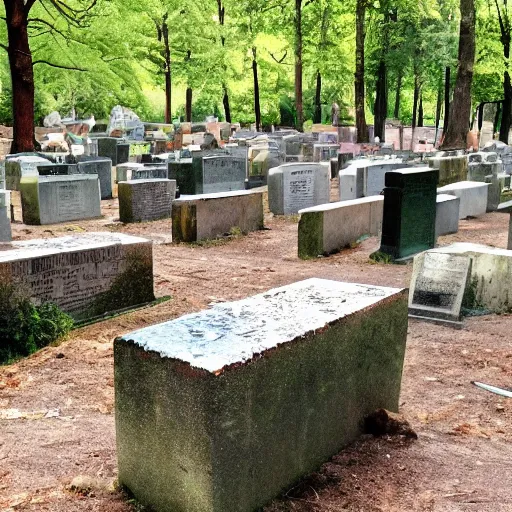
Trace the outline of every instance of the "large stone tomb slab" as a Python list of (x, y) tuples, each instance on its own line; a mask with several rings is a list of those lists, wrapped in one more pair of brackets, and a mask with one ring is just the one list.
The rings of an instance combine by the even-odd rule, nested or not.
[(96, 218), (101, 216), (101, 205), (99, 179), (97, 175), (74, 175), (70, 176), (41, 176), (35, 177), (29, 176), (21, 179), (20, 187), (23, 222), (29, 225), (42, 225)]
[(34, 155), (8, 155), (5, 161), (5, 174), (6, 188), (10, 190), (14, 190), (18, 191), (21, 178), (27, 176), (38, 176), (37, 166), (43, 164), (51, 164), (50, 160)]
[(470, 274), (471, 262), (469, 257), (461, 255), (453, 255), (428, 251), (415, 257), (413, 276), (411, 281), (409, 301), (409, 316), (450, 323), (457, 327), (460, 323), (462, 305)]
[(331, 254), (351, 245), (364, 235), (376, 236), (380, 234), (382, 227), (383, 210), (384, 200), (383, 195), (322, 205), (298, 211), (301, 216), (298, 231), (298, 252), (300, 258), (313, 258), (318, 256)]
[(465, 155), (456, 155), (452, 156), (443, 156), (431, 158), (429, 161), (429, 165), (431, 168), (439, 170), (439, 186), (444, 186), (453, 183), (467, 180), (468, 172), (468, 157)]
[(454, 256), (461, 256), (469, 258), (471, 263), (471, 272), (465, 292), (463, 306), (470, 310), (483, 310), (498, 313), (508, 312), (512, 311), (512, 251), (482, 245), (465, 243), (456, 243), (451, 245), (437, 248), (417, 256), (414, 261), (413, 276), (418, 273), (426, 254), (440, 254)]
[(435, 233), (436, 240), (439, 236), (443, 236), (449, 234), (457, 233), (459, 229), (459, 220), (460, 198), (447, 194), (437, 194), (436, 215), (436, 229)]
[(263, 229), (264, 225), (263, 202), (263, 192), (251, 191), (226, 192), (213, 194), (206, 194), (191, 196), (182, 196), (172, 203), (172, 231), (173, 241), (182, 242), (191, 242), (208, 239), (212, 239), (230, 232), (234, 228), (238, 228), (244, 233)]
[(297, 214), (300, 210), (322, 204), (330, 203), (330, 172), (329, 163), (290, 163), (269, 170), (268, 179), (268, 191), (269, 209), (275, 215), (286, 215)]
[(118, 190), (120, 221), (124, 223), (152, 221), (171, 217), (171, 205), (176, 195), (176, 180), (154, 179), (152, 180), (134, 180), (119, 183)]
[(100, 233), (89, 233), (84, 235), (15, 242), (11, 242), (11, 250), (0, 251), (0, 282), (14, 282), (26, 287), (34, 300), (53, 302), (77, 320), (81, 320), (154, 300), (152, 270), (152, 243), (144, 239), (122, 234)]
[(11, 241), (12, 237), (11, 225), (10, 220), (10, 192), (6, 190), (0, 190), (0, 242), (7, 242)]
[(380, 251), (398, 260), (410, 257), (417, 253), (435, 247), (436, 201), (436, 186), (438, 178), (438, 171), (424, 167), (419, 168), (399, 170), (388, 172), (385, 179), (383, 224), (381, 246)]
[(460, 198), (459, 219), (465, 219), (469, 217), (477, 217), (486, 213), (488, 202), (488, 190), (490, 185), (486, 183), (473, 182), (467, 181), (463, 181), (461, 182), (453, 183), (437, 189), (439, 194), (446, 194), (453, 195)]
[(304, 475), (308, 474), (359, 436), (363, 417), (378, 408), (398, 410), (407, 328), (407, 293), (403, 290), (311, 279), (267, 292), (245, 300), (215, 306), (209, 310), (134, 332), (116, 340), (114, 346), (116, 424), (119, 483), (129, 489), (141, 503), (158, 512), (250, 512), (257, 510)]

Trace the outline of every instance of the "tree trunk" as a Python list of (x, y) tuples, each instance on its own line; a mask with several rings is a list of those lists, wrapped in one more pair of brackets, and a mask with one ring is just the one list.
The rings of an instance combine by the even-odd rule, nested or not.
[(356, 117), (357, 143), (364, 143), (369, 141), (369, 135), (365, 117), (365, 86), (364, 82), (365, 66), (365, 26), (366, 0), (356, 0), (356, 43), (355, 62), (356, 66), (355, 75), (355, 109)]
[(445, 103), (444, 110), (443, 136), (443, 139), (446, 133), (448, 125), (450, 110), (450, 101), (451, 79), (451, 68), (446, 66), (445, 73), (445, 80), (444, 103)]
[(256, 131), (260, 131), (262, 127), (261, 124), (261, 115), (260, 100), (259, 81), (258, 76), (257, 55), (257, 51), (256, 47), (252, 47), (253, 58), (252, 67), (253, 71), (254, 93), (254, 107), (255, 113)]
[(412, 128), (414, 131), (415, 127), (416, 129), (418, 116), (417, 117), (418, 104), (420, 89), (419, 78), (417, 72), (415, 71), (414, 91), (413, 98), (413, 107), (412, 124)]
[(400, 98), (402, 82), (402, 74), (400, 71), (397, 78), (397, 86), (395, 100), (394, 115), (394, 119), (399, 119), (400, 111)]
[(302, 0), (295, 0), (295, 97), (296, 119), (296, 129), (303, 132), (303, 125), (304, 121), (303, 116), (303, 92), (302, 77), (303, 73), (302, 52), (303, 48), (302, 25)]
[(186, 88), (186, 117), (186, 122), (192, 122), (192, 105), (193, 91), (191, 87)]
[(418, 114), (418, 127), (423, 127), (424, 125), (424, 113), (423, 109), (422, 92), (420, 91), (419, 103)]
[[(221, 28), (221, 44), (223, 52), (225, 47), (225, 37), (223, 32), (223, 28), (225, 23), (225, 7), (222, 2), (222, 0), (217, 0), (219, 24)], [(224, 82), (222, 86), (223, 90), (223, 103), (225, 114), (225, 118), (226, 122), (231, 123), (231, 115), (229, 97), (227, 84)], [(226, 70), (226, 66), (224, 62), (223, 67), (224, 73)]]
[(162, 31), (164, 46), (164, 64), (165, 86), (165, 95), (166, 99), (165, 108), (165, 123), (170, 124), (172, 121), (171, 79), (171, 55), (169, 43), (169, 37), (167, 21), (167, 15), (165, 15), (163, 20), (162, 27)]
[[(508, 144), (509, 133), (512, 123), (512, 91), (511, 78), (507, 69), (504, 73), (504, 80), (503, 84), (504, 90), (504, 98), (502, 108), (502, 116), (500, 129), (499, 140), (507, 144)], [(508, 55), (506, 58), (508, 62)], [(507, 51), (510, 53), (510, 50)]]
[(226, 85), (223, 86), (224, 90), (223, 103), (225, 114), (226, 122), (231, 123), (231, 115), (229, 97), (228, 91)]
[(475, 9), (474, 0), (460, 0), (461, 21), (460, 25), (459, 48), (458, 69), (453, 101), (447, 129), (442, 147), (444, 149), (466, 149), (467, 145), (467, 136), (469, 128), (471, 109), (471, 93), (475, 55)]
[(374, 109), (375, 113), (374, 132), (375, 136), (379, 138), (381, 142), (385, 142), (385, 123), (387, 116), (387, 87), (386, 66), (384, 60), (381, 60), (379, 64), (378, 73), (376, 84), (376, 97)]
[(437, 101), (436, 109), (435, 128), (436, 126), (435, 135), (435, 141), (439, 140), (438, 139), (438, 135), (440, 119), (442, 107), (443, 95), (443, 80), (442, 73), (439, 81)]
[(322, 116), (321, 99), (322, 79), (321, 75), (320, 70), (317, 70), (316, 84), (315, 103), (314, 123), (318, 124), (322, 124)]
[(10, 153), (27, 152), (34, 151), (34, 80), (32, 58), (28, 35), (28, 13), (26, 9), (24, 0), (4, 0), (8, 38), (8, 55), (10, 67), (12, 84), (13, 132), (13, 141)]

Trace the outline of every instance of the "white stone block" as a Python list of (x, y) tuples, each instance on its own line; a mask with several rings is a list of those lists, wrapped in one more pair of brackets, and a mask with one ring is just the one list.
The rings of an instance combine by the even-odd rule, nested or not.
[(459, 226), (459, 220), (460, 198), (456, 196), (447, 194), (437, 194), (436, 215), (436, 239), (440, 236), (458, 232)]
[(487, 210), (488, 192), (489, 184), (476, 182), (462, 181), (447, 185), (438, 189), (438, 194), (446, 194), (453, 195), (460, 198), (460, 203), (459, 218), (464, 219), (468, 217), (477, 217), (484, 214)]

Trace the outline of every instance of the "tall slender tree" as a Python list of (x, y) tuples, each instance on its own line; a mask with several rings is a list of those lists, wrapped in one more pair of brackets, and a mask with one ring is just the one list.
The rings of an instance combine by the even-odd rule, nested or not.
[(366, 19), (367, 0), (356, 0), (356, 34), (355, 67), (355, 109), (356, 117), (357, 143), (369, 142), (369, 137), (368, 128), (365, 115), (365, 48), (366, 26)]

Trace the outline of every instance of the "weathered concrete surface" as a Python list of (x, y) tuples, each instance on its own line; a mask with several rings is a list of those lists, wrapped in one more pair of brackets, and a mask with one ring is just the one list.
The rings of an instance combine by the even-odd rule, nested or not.
[(97, 174), (100, 181), (100, 185), (101, 199), (112, 199), (112, 164), (111, 159), (86, 156), (78, 156), (77, 170), (79, 174)]
[[(457, 243), (452, 245), (433, 249), (430, 253), (468, 256), (471, 261), (471, 273), (469, 286), (464, 297), (464, 304), (471, 309), (481, 308), (498, 313), (512, 311), (512, 251), (477, 244)], [(425, 254), (420, 254), (415, 259), (414, 265), (420, 264)]]
[(12, 235), (10, 221), (10, 192), (5, 190), (0, 190), (0, 242), (8, 242), (12, 240)]
[(301, 216), (298, 231), (298, 252), (300, 258), (308, 258), (331, 254), (349, 246), (354, 243), (364, 235), (376, 236), (380, 234), (382, 227), (384, 196), (373, 196), (367, 198), (363, 198), (350, 201), (344, 201), (310, 208), (298, 211)]
[(459, 218), (460, 200), (457, 196), (446, 194), (437, 194), (436, 215), (436, 240), (439, 236), (443, 236), (448, 234), (457, 233), (459, 229)]
[(508, 250), (512, 250), (512, 200), (507, 202), (499, 204), (497, 209), (497, 213), (502, 213), (509, 214), (510, 218), (509, 224), (508, 241), (507, 248)]
[(72, 175), (70, 176), (27, 176), (22, 178), (19, 187), (21, 196), (23, 223), (30, 225), (43, 225), (101, 217), (101, 204), (99, 180), (97, 175)]
[(395, 259), (404, 259), (435, 246), (436, 204), (436, 186), (438, 179), (438, 170), (423, 167), (410, 169), (398, 170), (386, 173), (386, 187), (384, 191), (384, 209), (381, 245), (380, 251), (389, 255)]
[(329, 163), (308, 163), (289, 163), (269, 170), (268, 177), (268, 198), (270, 211), (275, 215), (289, 215), (296, 214), (302, 209), (328, 203), (330, 198), (330, 168)]
[(251, 190), (189, 196), (182, 196), (172, 203), (172, 232), (174, 241), (191, 242), (208, 239), (212, 239), (230, 232), (234, 228), (238, 228), (244, 233), (263, 229), (264, 224), (263, 203), (263, 191)]
[(89, 233), (84, 235), (16, 242), (11, 242), (12, 250), (0, 251), (0, 282), (15, 282), (27, 287), (34, 300), (53, 302), (76, 319), (90, 318), (107, 312), (141, 304), (153, 300), (152, 242), (141, 238), (121, 234), (105, 233)]
[(429, 165), (431, 168), (439, 170), (439, 186), (444, 186), (449, 184), (467, 180), (468, 172), (468, 157), (465, 155), (459, 155), (457, 156), (436, 157), (429, 160)]
[(152, 506), (155, 511), (192, 512), (253, 512), (359, 436), (361, 419), (380, 406), (397, 411), (407, 328), (407, 292), (401, 290), (313, 279), (271, 291), (243, 301), (215, 306), (209, 310), (135, 332), (116, 340), (114, 344), (117, 448), (120, 484), (128, 487), (142, 504)]
[(171, 204), (176, 195), (176, 180), (154, 179), (152, 180), (134, 180), (119, 183), (118, 187), (119, 209), (120, 221), (124, 223), (141, 222), (157, 220), (171, 217)]
[(37, 165), (40, 164), (50, 164), (50, 161), (37, 155), (25, 155), (22, 154), (18, 155), (7, 155), (5, 162), (5, 173), (6, 189), (19, 191), (20, 181), (22, 177), (29, 177), (38, 176)]
[(488, 194), (489, 184), (476, 182), (463, 181), (444, 186), (438, 189), (438, 194), (446, 194), (453, 195), (460, 198), (459, 219), (465, 219), (468, 217), (477, 217), (486, 213), (488, 202)]

